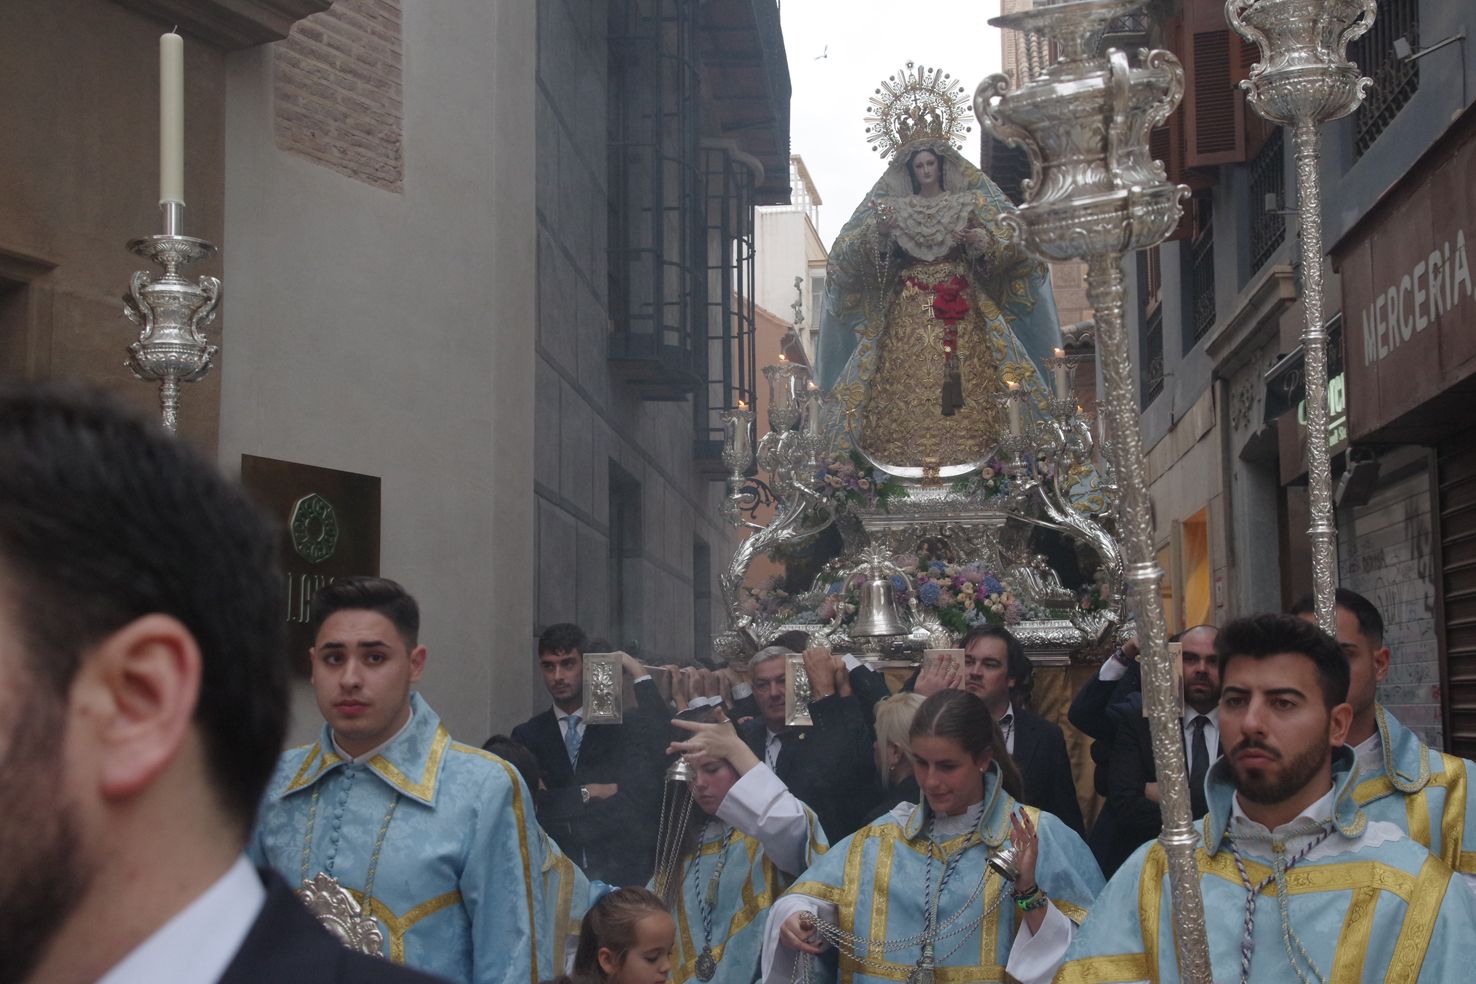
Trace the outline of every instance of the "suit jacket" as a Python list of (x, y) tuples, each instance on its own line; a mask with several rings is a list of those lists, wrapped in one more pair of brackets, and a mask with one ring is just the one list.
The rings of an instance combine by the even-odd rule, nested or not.
[[(1157, 781), (1148, 718), (1138, 714), (1122, 718), (1113, 744), (1109, 770), (1109, 788), (1106, 809), (1114, 815), (1118, 828), (1118, 861), (1124, 860), (1141, 844), (1158, 836), (1163, 828), (1159, 804), (1148, 799), (1144, 791), (1145, 784)], [(1205, 813), (1200, 810), (1193, 818), (1198, 821)], [(1219, 749), (1210, 749), (1211, 755), (1216, 756)]]
[(900, 782), (886, 789), (884, 795), (873, 805), (864, 818), (865, 824), (871, 824), (880, 820), (902, 803), (920, 803), (922, 798), (920, 789), (914, 776), (908, 775)]
[(848, 678), (853, 692), (859, 703), (861, 713), (868, 732), (874, 737), (874, 712), (876, 704), (892, 694), (883, 673), (862, 666), (848, 671)]
[(1023, 803), (1050, 812), (1077, 833), (1083, 834), (1084, 825), (1063, 733), (1059, 726), (1024, 708), (1014, 707), (1014, 750), (1012, 756), (1022, 775), (1024, 787)]
[(259, 870), (268, 894), (257, 919), (218, 984), (364, 984), (444, 984), (444, 978), (435, 977), (377, 958), (350, 951), (329, 934), (302, 906), (284, 880), (270, 870)]
[[(783, 737), (775, 772), (793, 794), (814, 811), (832, 845), (859, 828), (865, 815), (878, 796), (870, 739), (858, 699), (834, 694), (810, 704), (813, 726), (794, 729)], [(740, 730), (740, 734), (761, 761), (765, 758), (767, 730), (762, 718), (751, 719)]]
[[(639, 707), (627, 710), (621, 725), (586, 725), (576, 765), (571, 765), (556, 715), (552, 707), (514, 728), (511, 737), (529, 749), (539, 761), (545, 791), (536, 810), (541, 825), (588, 876), (616, 886), (644, 885), (652, 874), (670, 713), (653, 680), (644, 680), (634, 686)], [(614, 783), (619, 787), (615, 796), (582, 802), (581, 785)]]

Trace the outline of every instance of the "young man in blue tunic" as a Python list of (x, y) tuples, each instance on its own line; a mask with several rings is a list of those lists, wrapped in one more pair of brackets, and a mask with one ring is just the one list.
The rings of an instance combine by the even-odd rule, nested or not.
[[(1354, 712), (1346, 743), (1354, 750), (1358, 769), (1354, 798), (1370, 819), (1390, 822), (1447, 862), (1476, 893), (1476, 816), (1471, 806), (1476, 794), (1476, 763), (1431, 748), (1377, 701), (1377, 686), (1387, 675), (1391, 657), (1380, 612), (1365, 596), (1339, 587), (1335, 597), (1336, 638), (1350, 668), (1349, 702)], [(1315, 603), (1310, 595), (1297, 603), (1292, 612), (1315, 623)]]
[[(1260, 615), (1231, 622), (1217, 637), (1223, 685), (1219, 722), (1226, 754), (1208, 771), (1208, 809), (1196, 858), (1204, 900), (1212, 975), (1217, 982), (1440, 982), (1466, 978), (1476, 920), (1476, 904), (1448, 866), (1391, 823), (1369, 819), (1354, 799), (1353, 753), (1344, 746), (1353, 711), (1347, 702), (1349, 667), (1335, 641), (1314, 625), (1291, 615)], [(1142, 846), (1112, 878), (1074, 940), (1056, 982), (1170, 982), (1179, 980), (1166, 858), (1157, 841)]]
[[(273, 867), (295, 885), (315, 882), (346, 890), (382, 931), (385, 957), (466, 984), (532, 984), (562, 972), (565, 942), (552, 927), (578, 920), (587, 900), (573, 897), (583, 880), (567, 870), (551, 841), (537, 827), (528, 790), (512, 766), (489, 753), (453, 740), (431, 706), (411, 688), (424, 671), (427, 649), (418, 643), (419, 605), (400, 585), (385, 578), (343, 578), (321, 589), (313, 599), (312, 683), (325, 726), (317, 741), (285, 752), (267, 791), (250, 852), (258, 862)], [(566, 907), (544, 890), (563, 881), (571, 885)]]

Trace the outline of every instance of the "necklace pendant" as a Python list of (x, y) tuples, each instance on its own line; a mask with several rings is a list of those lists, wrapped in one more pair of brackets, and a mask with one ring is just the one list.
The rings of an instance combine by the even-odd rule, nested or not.
[(695, 972), (698, 979), (705, 982), (713, 980), (717, 970), (717, 962), (709, 946), (704, 946), (702, 952), (698, 955), (695, 966)]
[(330, 875), (321, 872), (312, 879), (303, 883), (296, 894), (316, 920), (341, 943), (351, 950), (369, 955), (382, 956), (384, 947), (383, 933), (376, 920), (362, 914), (362, 908), (349, 891)]
[(931, 963), (920, 959), (918, 964), (913, 967), (907, 976), (908, 984), (934, 984), (934, 969)]

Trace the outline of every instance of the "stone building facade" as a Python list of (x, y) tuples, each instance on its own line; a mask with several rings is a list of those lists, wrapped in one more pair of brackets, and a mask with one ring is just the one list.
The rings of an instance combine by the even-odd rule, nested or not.
[[(119, 315), (118, 297), (141, 262), (123, 244), (157, 230), (158, 36), (177, 24), (186, 48), (186, 232), (217, 243), (220, 253), (186, 272), (221, 277), (224, 296), (209, 339), (221, 348), (211, 373), (184, 389), (181, 434), (236, 472), (247, 457), (349, 473), (375, 486), (378, 572), (401, 581), (421, 599), (429, 665), (420, 687), (457, 737), (478, 742), (546, 701), (534, 669), (533, 641), (543, 625), (570, 618), (657, 661), (690, 662), (721, 626), (715, 579), (733, 536), (716, 518), (721, 498), (715, 411), (752, 392), (752, 300), (718, 287), (752, 284), (752, 206), (787, 200), (788, 90), (777, 4), (699, 5), (667, 0), (416, 5), (397, 0), (20, 0), (0, 6), (0, 60), (15, 72), (0, 117), (8, 134), (0, 161), (0, 377), (92, 381), (148, 412), (158, 393), (121, 369), (124, 348), (139, 332)], [(680, 345), (642, 346), (632, 323), (654, 308), (679, 312)], [(663, 199), (644, 164), (629, 153), (672, 150)], [(310, 734), (320, 721), (302, 684), (294, 737)], [(637, 123), (653, 111), (671, 126), (640, 149)], [(680, 268), (678, 289), (646, 271)], [(284, 618), (302, 615), (288, 587)]]

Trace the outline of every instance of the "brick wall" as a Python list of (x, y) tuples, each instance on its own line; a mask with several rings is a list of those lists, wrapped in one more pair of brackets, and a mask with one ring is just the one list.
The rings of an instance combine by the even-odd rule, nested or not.
[(1434, 620), (1435, 588), (1428, 474), (1423, 449), (1409, 448), (1387, 456), (1380, 464), (1384, 479), (1367, 505), (1339, 513), (1339, 560), (1342, 585), (1366, 596), (1378, 607), (1385, 621), (1385, 642), (1391, 650), (1390, 670), (1378, 696), (1387, 709), (1434, 747), (1442, 747), (1438, 645)]
[(401, 0), (339, 0), (328, 10), (296, 23), (288, 38), (274, 46), (274, 132), (277, 147), (389, 192), (403, 190), (403, 134)]

